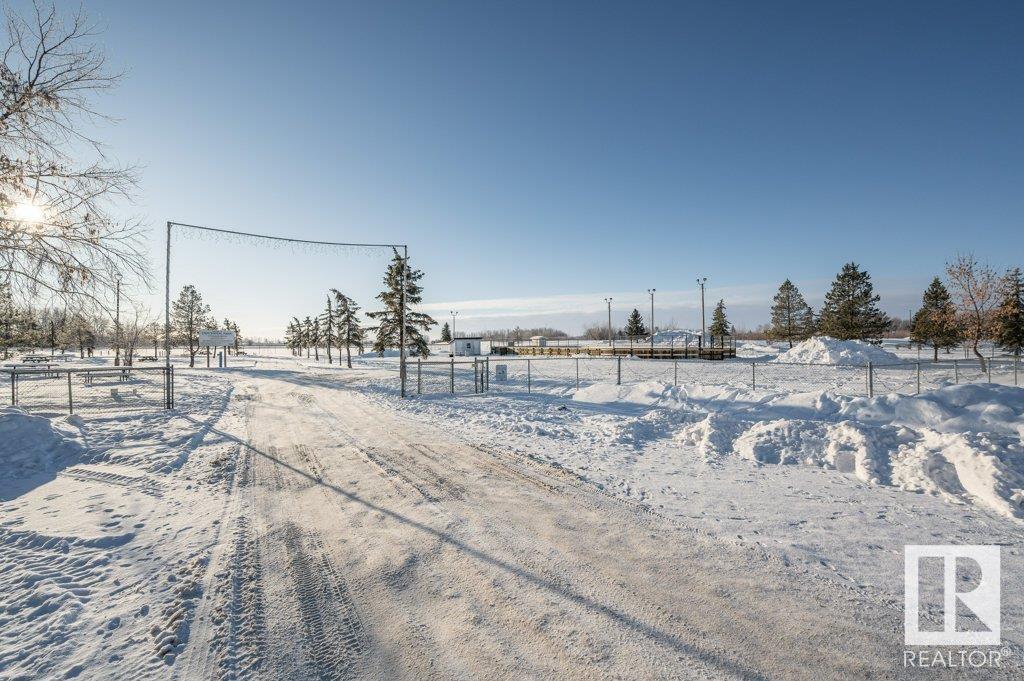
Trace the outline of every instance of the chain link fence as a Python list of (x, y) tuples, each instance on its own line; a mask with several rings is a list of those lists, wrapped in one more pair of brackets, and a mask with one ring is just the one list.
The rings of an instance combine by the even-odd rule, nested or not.
[(4, 369), (0, 374), (0, 406), (14, 406), (39, 415), (70, 414), (76, 413), (106, 415), (174, 408), (174, 372), (173, 367), (49, 368)]
[(864, 366), (743, 361), (655, 360), (630, 358), (558, 357), (542, 358), (484, 357), (483, 358), (418, 361), (410, 366), (417, 394), (531, 393), (566, 394), (595, 383), (631, 385), (654, 381), (680, 386), (731, 386), (778, 392), (828, 391), (843, 395), (912, 394), (959, 383), (995, 383), (1018, 386), (1023, 378), (1020, 358), (996, 358), (982, 363), (976, 360), (953, 360)]

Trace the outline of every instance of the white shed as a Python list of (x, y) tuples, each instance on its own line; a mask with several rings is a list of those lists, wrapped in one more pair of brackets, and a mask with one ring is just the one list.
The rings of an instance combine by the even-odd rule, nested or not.
[(532, 336), (530, 340), (530, 345), (540, 347), (545, 347), (547, 344), (547, 338), (544, 336), (537, 335), (539, 336)]
[(451, 353), (455, 356), (476, 356), (481, 354), (481, 345), (482, 337), (457, 337), (451, 341)]

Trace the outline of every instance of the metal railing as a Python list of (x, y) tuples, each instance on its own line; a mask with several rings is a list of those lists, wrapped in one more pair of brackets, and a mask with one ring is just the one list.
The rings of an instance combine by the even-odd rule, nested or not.
[(174, 408), (174, 366), (136, 367), (123, 366), (98, 368), (21, 368), (0, 370), (0, 406), (13, 406), (30, 412), (42, 414), (78, 413), (95, 414), (124, 413)]
[(649, 381), (657, 381), (673, 385), (732, 386), (760, 390), (784, 392), (827, 391), (843, 395), (914, 394), (948, 385), (964, 383), (996, 383), (1019, 386), (1023, 377), (1020, 358), (989, 359), (983, 365), (976, 360), (924, 361), (889, 364), (843, 365), (744, 361), (654, 360), (623, 357), (555, 357), (533, 358), (502, 356), (470, 359), (420, 360), (413, 366), (416, 394), (513, 392), (565, 394), (594, 383), (613, 383), (617, 385), (633, 385)]

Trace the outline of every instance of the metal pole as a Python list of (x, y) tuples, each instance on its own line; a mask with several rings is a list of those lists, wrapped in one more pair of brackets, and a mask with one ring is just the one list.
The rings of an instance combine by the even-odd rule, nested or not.
[(576, 389), (578, 392), (579, 388), (579, 359), (578, 356), (575, 360), (576, 382)]
[(959, 384), (958, 360), (954, 359), (953, 362), (954, 372), (955, 384)]
[(455, 388), (454, 376), (455, 368), (454, 370), (455, 361), (453, 356), (450, 361), (450, 390), (451, 394), (455, 394)]
[(614, 355), (614, 338), (612, 329), (611, 316), (611, 312), (610, 305), (613, 299), (611, 298), (606, 298), (605, 301), (607, 305), (608, 313), (608, 331), (610, 348), (611, 348)]
[(16, 380), (17, 382), (17, 369), (13, 368), (11, 374), (11, 406), (17, 406)]
[[(400, 392), (402, 398), (406, 397), (406, 351), (405, 344), (406, 322), (406, 275), (408, 267), (408, 247), (403, 245), (403, 255), (401, 275), (401, 300), (400, 323), (400, 332), (399, 336), (400, 346), (400, 374), (401, 388)], [(453, 393), (454, 391), (454, 373), (453, 375)]]
[(654, 314), (654, 294), (656, 290), (652, 288), (648, 290), (651, 300), (651, 316), (650, 320), (651, 328), (650, 330), (651, 334), (650, 342), (651, 354), (651, 359), (654, 359), (654, 335), (655, 331)]
[(531, 364), (531, 360), (527, 358), (527, 363), (528, 385), (528, 393), (532, 392), (532, 387)]
[(705, 284), (708, 278), (706, 277), (696, 279), (701, 289), (701, 307), (702, 329), (702, 340), (706, 332), (705, 305), (704, 294)]
[(869, 397), (873, 397), (873, 367), (872, 362), (869, 361), (867, 365), (867, 391)]
[(678, 386), (678, 360), (674, 358), (674, 377), (673, 384), (674, 386)]
[(72, 385), (71, 372), (69, 369), (67, 372), (68, 398), (69, 408), (69, 414), (73, 414), (73, 406)]
[(756, 362), (751, 362), (752, 374), (752, 390), (756, 390)]
[(921, 394), (921, 364), (919, 360), (916, 364), (916, 394)]
[(621, 385), (621, 365), (622, 357), (616, 357), (617, 363), (617, 385)]
[(421, 370), (422, 360), (418, 358), (417, 363), (417, 394), (422, 394), (422, 381)]
[(165, 327), (164, 331), (165, 335), (164, 343), (165, 349), (165, 366), (170, 368), (170, 351), (171, 347), (170, 334), (170, 291), (169, 293), (170, 280), (171, 231), (172, 223), (168, 220), (167, 225), (166, 252), (165, 279)]
[(115, 334), (115, 366), (120, 366), (120, 360), (120, 297), (121, 277), (120, 273), (115, 275), (116, 283)]

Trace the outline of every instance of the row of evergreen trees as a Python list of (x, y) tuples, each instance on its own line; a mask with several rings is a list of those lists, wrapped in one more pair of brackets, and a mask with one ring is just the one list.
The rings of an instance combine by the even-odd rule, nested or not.
[(319, 362), (319, 348), (324, 346), (329, 364), (333, 364), (333, 349), (337, 348), (339, 363), (344, 349), (347, 365), (351, 369), (351, 348), (356, 347), (361, 354), (365, 349), (364, 330), (360, 322), (358, 314), (360, 307), (352, 298), (333, 288), (326, 294), (326, 308), (318, 315), (305, 317), (302, 321), (295, 317), (288, 323), (285, 336), (286, 344), (295, 355), (305, 353), (308, 358), (311, 352)]
[(320, 314), (299, 319), (294, 316), (286, 328), (286, 344), (294, 354), (304, 353), (319, 361), (319, 348), (324, 347), (329, 364), (334, 362), (333, 349), (337, 349), (339, 362), (344, 349), (347, 366), (351, 368), (351, 348), (356, 347), (361, 354), (365, 349), (367, 332), (374, 332), (372, 350), (382, 356), (387, 349), (400, 347), (402, 340), (402, 293), (403, 267), (405, 271), (405, 320), (404, 339), (407, 350), (411, 356), (428, 357), (429, 344), (425, 333), (437, 323), (430, 316), (415, 309), (422, 301), (422, 271), (411, 268), (408, 261), (396, 252), (385, 273), (383, 280), (385, 287), (376, 297), (382, 304), (383, 309), (366, 313), (367, 317), (376, 322), (376, 326), (363, 327), (358, 313), (361, 308), (352, 298), (332, 288), (326, 298), (326, 306)]
[[(969, 256), (960, 256), (947, 266), (947, 277), (954, 288), (953, 295), (940, 278), (935, 277), (924, 293), (921, 307), (913, 317), (911, 338), (913, 342), (931, 347), (936, 361), (940, 349), (948, 349), (966, 341), (971, 343), (976, 356), (984, 361), (977, 344), (987, 339), (1019, 356), (1024, 348), (1024, 278), (1020, 268), (1013, 268), (1001, 276)], [(770, 333), (772, 339), (788, 341), (790, 346), (819, 333), (842, 340), (858, 340), (877, 343), (890, 328), (893, 321), (878, 308), (880, 298), (874, 291), (870, 275), (852, 262), (843, 266), (826, 296), (821, 311), (816, 315), (795, 284), (788, 279), (783, 282), (773, 300)]]

